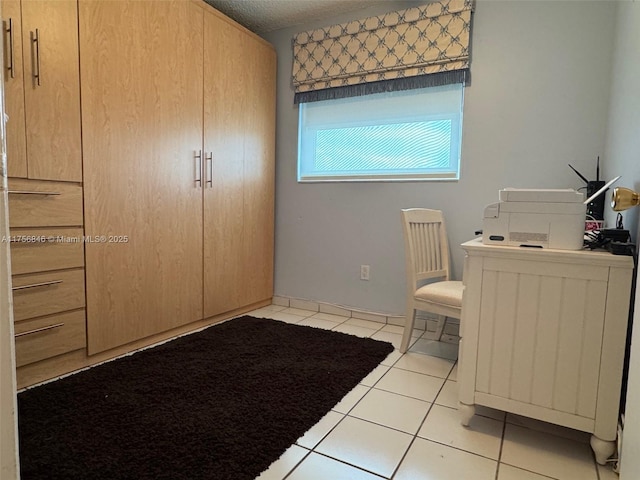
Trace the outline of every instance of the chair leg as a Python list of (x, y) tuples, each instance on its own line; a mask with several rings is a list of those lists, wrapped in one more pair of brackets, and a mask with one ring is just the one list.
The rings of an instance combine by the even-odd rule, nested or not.
[(407, 350), (412, 336), (415, 320), (416, 310), (412, 308), (408, 309), (405, 324), (400, 350), (401, 353), (405, 353)]
[(435, 334), (435, 340), (440, 341), (444, 331), (445, 325), (446, 327), (447, 318), (446, 316), (438, 315), (438, 322)]

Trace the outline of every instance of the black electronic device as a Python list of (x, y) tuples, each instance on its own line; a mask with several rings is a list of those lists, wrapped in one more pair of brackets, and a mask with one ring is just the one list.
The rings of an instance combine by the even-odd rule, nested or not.
[[(591, 197), (603, 187), (605, 186), (605, 181), (601, 181), (599, 178), (600, 174), (599, 156), (598, 155), (596, 165), (596, 180), (589, 180), (572, 166), (573, 165), (567, 164), (586, 184), (587, 198)], [(605, 195), (601, 194), (590, 202), (587, 204), (587, 216), (588, 216), (595, 220), (603, 220), (604, 218)]]

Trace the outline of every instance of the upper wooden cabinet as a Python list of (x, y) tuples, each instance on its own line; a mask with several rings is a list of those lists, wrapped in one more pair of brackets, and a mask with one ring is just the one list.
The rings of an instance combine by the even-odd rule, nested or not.
[(20, 0), (1, 0), (0, 5), (3, 25), (4, 69), (5, 112), (9, 118), (6, 127), (6, 146), (8, 162), (7, 167), (9, 176), (26, 178), (28, 174), (27, 163), (26, 133), (25, 128), (23, 65), (22, 49), (22, 17)]
[(3, 0), (2, 6), (5, 40), (5, 85), (9, 120), (7, 125), (8, 176), (45, 180), (82, 182), (81, 135), (77, 4), (76, 0), (21, 0)]

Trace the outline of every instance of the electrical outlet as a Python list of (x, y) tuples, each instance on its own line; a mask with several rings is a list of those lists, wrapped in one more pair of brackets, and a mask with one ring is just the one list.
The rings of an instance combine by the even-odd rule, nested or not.
[(361, 265), (360, 270), (360, 279), (368, 281), (370, 278), (370, 266), (368, 265)]

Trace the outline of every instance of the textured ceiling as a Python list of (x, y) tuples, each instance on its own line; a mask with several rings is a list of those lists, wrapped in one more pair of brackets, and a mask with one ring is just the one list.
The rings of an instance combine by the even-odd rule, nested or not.
[(253, 31), (260, 34), (300, 24), (329, 18), (342, 13), (358, 10), (374, 5), (388, 3), (394, 0), (204, 0), (208, 3), (226, 15)]

